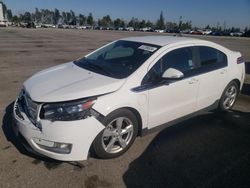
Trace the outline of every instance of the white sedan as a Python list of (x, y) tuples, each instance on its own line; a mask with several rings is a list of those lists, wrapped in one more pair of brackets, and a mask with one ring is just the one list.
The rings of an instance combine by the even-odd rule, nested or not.
[(23, 87), (14, 105), (14, 117), (15, 121), (14, 128), (16, 134), (21, 137), (25, 146), (40, 154), (54, 159), (68, 161), (87, 160), (91, 147), (99, 158), (111, 158), (119, 156), (129, 149), (137, 136), (144, 135), (149, 132), (173, 125), (201, 112), (214, 109), (225, 111), (231, 109), (242, 87), (245, 75), (245, 66), (240, 53), (232, 51), (217, 44), (207, 41), (182, 37), (148, 36), (127, 38), (115, 41), (97, 50), (78, 60), (47, 69), (36, 74), (23, 83)]

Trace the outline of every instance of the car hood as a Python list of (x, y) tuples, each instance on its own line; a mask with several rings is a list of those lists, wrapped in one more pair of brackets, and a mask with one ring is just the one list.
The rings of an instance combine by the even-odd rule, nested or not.
[(31, 99), (37, 102), (56, 102), (73, 100), (87, 97), (105, 94), (116, 91), (122, 86), (126, 79), (116, 79), (101, 75), (87, 70), (79, 67), (71, 62), (65, 64), (53, 67), (42, 71), (34, 75), (26, 81), (24, 82), (24, 86), (25, 90), (30, 94)]

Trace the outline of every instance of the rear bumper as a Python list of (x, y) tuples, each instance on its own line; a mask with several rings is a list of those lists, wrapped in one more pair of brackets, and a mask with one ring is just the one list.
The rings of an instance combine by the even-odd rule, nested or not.
[(244, 62), (242, 65), (242, 71), (241, 78), (240, 91), (241, 91), (245, 80), (246, 74), (246, 67)]
[[(91, 145), (95, 138), (104, 127), (100, 122), (93, 117), (90, 117), (86, 119), (74, 121), (60, 121), (52, 122), (45, 120), (41, 120), (40, 124), (41, 128), (37, 128), (29, 119), (24, 112), (18, 109), (16, 101), (14, 107), (14, 127), (16, 134), (20, 134), (27, 143), (32, 149), (33, 150), (41, 155), (58, 160), (65, 161), (70, 161), (87, 160), (89, 151)], [(61, 153), (56, 150), (52, 150), (48, 148), (54, 148), (54, 144), (58, 144), (59, 143), (64, 143), (70, 145), (69, 153)], [(19, 118), (21, 114), (23, 118)]]

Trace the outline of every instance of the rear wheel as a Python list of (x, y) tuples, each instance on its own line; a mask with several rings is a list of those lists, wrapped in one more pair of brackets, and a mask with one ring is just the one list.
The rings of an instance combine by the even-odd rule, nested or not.
[(114, 112), (107, 116), (105, 124), (105, 128), (96, 138), (93, 144), (93, 148), (97, 156), (101, 158), (113, 158), (119, 156), (125, 152), (127, 151), (134, 141), (137, 135), (138, 131), (138, 122), (136, 116), (130, 111), (126, 109), (122, 109)]
[(239, 92), (239, 88), (236, 82), (235, 81), (231, 81), (233, 82), (230, 82), (224, 91), (220, 100), (219, 106), (219, 110), (224, 111), (230, 110), (233, 106), (236, 100), (236, 98)]

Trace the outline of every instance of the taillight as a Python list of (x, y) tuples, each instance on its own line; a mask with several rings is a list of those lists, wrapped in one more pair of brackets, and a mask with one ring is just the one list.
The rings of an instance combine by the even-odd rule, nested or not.
[(237, 59), (237, 64), (245, 63), (244, 62), (244, 60), (242, 56), (238, 58)]

